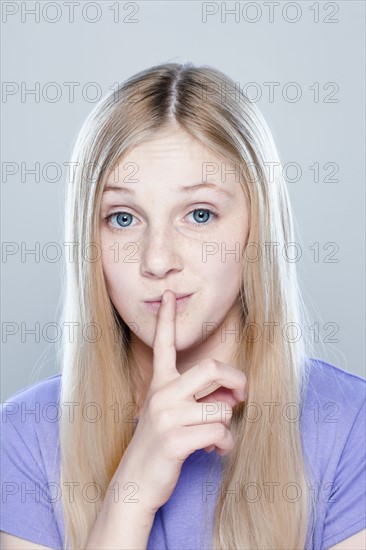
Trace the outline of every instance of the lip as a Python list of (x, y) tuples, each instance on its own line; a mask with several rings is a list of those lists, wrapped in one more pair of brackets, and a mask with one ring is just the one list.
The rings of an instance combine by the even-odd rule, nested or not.
[[(179, 295), (177, 293), (176, 306), (177, 310), (181, 308), (188, 303), (189, 300), (193, 294), (186, 295), (182, 295), (178, 298)], [(157, 300), (155, 301), (145, 301), (143, 302), (147, 308), (151, 311), (156, 312), (159, 310), (161, 304), (161, 300)]]
[[(145, 302), (150, 303), (161, 302), (162, 298), (162, 295), (160, 295), (144, 301)], [(192, 295), (192, 292), (191, 294), (187, 293), (176, 293), (173, 291), (177, 299), (178, 301), (178, 299)]]

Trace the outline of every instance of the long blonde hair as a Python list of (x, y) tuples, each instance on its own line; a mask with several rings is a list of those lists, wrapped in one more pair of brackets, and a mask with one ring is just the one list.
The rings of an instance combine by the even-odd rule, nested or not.
[[(62, 376), (60, 402), (63, 412), (60, 421), (60, 486), (76, 480), (73, 502), (62, 490), (62, 503), (65, 527), (65, 548), (83, 548), (99, 512), (110, 481), (133, 435), (133, 422), (115, 420), (114, 404), (135, 403), (136, 390), (143, 381), (138, 369), (132, 368), (131, 347), (131, 331), (118, 314), (108, 295), (100, 259), (99, 218), (101, 196), (106, 179), (125, 153), (173, 122), (216, 153), (242, 167), (240, 182), (249, 200), (250, 222), (248, 243), (258, 252), (242, 259), (242, 283), (237, 303), (242, 322), (235, 366), (246, 374), (249, 386), (248, 400), (234, 408), (231, 427), (237, 443), (233, 451), (222, 459), (222, 485), (215, 509), (215, 519), (210, 546), (216, 549), (304, 549), (313, 505), (310, 493), (309, 471), (303, 457), (299, 423), (286, 417), (289, 405), (301, 405), (307, 381), (305, 362), (311, 343), (303, 329), (301, 336), (289, 336), (289, 328), (304, 329), (307, 316), (298, 285), (295, 262), (286, 257), (286, 244), (294, 241), (294, 219), (281, 169), (281, 163), (269, 129), (261, 114), (228, 76), (209, 66), (196, 67), (191, 64), (164, 63), (142, 71), (121, 84), (117, 90), (101, 100), (86, 119), (74, 143), (71, 161), (75, 169), (74, 176), (66, 188), (64, 241), (78, 244), (75, 258), (65, 263), (62, 322), (76, 322), (75, 338), (64, 336), (60, 350)], [(242, 496), (247, 485), (255, 485), (261, 498), (234, 498), (230, 491), (238, 482)], [(77, 403), (74, 418), (70, 419), (70, 403)], [(267, 168), (273, 161), (279, 168), (272, 175)], [(269, 254), (265, 244), (273, 243), (275, 253)], [(298, 498), (288, 495), (289, 488), (296, 488)], [(93, 485), (95, 498), (85, 492)]]

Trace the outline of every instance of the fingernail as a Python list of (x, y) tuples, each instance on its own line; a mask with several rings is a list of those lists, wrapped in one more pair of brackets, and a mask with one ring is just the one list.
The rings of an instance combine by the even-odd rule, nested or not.
[(162, 297), (162, 301), (164, 304), (167, 303), (168, 299), (168, 295), (166, 291), (165, 290)]

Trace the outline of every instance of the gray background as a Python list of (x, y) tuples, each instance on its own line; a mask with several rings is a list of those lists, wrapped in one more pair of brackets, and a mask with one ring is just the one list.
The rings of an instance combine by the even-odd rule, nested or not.
[[(119, 21), (114, 22), (111, 6), (117, 2), (99, 2), (99, 22), (91, 22), (97, 15), (96, 7), (80, 0), (71, 23), (68, 9), (63, 2), (40, 2), (39, 22), (23, 9), (34, 10), (35, 2), (2, 2), (2, 82), (8, 92), (12, 85), (15, 93), (2, 98), (2, 197), (1, 226), (3, 243), (16, 243), (20, 252), (2, 259), (2, 353), (2, 401), (24, 387), (58, 372), (54, 344), (46, 340), (56, 337), (53, 328), (43, 337), (42, 328), (55, 321), (60, 291), (61, 261), (52, 262), (56, 249), (48, 249), (48, 257), (21, 256), (21, 242), (29, 250), (39, 246), (41, 251), (48, 242), (64, 243), (61, 229), (64, 185), (72, 142), (81, 124), (94, 105), (97, 88), (88, 85), (94, 81), (103, 96), (117, 83), (147, 67), (169, 61), (211, 65), (228, 74), (255, 100), (256, 89), (263, 93), (257, 104), (271, 127), (283, 163), (296, 162), (301, 168), (300, 180), (287, 182), (299, 230), (297, 241), (302, 243), (302, 256), (298, 264), (301, 287), (314, 324), (319, 322), (319, 341), (316, 345), (316, 356), (365, 378), (364, 343), (364, 147), (365, 42), (364, 31), (365, 5), (363, 1), (320, 2), (282, 2), (275, 8), (273, 22), (265, 2), (240, 2), (238, 16), (228, 15), (226, 21), (219, 1), (208, 6), (217, 12), (202, 22), (205, 6), (200, 2), (120, 2)], [(40, 180), (29, 174), (22, 178), (21, 167), (30, 168), (40, 162)], [(337, 243), (336, 264), (325, 261), (333, 248), (323, 249), (327, 243)], [(18, 174), (4, 178), (4, 165), (10, 162), (16, 163)], [(42, 169), (50, 162), (60, 165), (61, 174), (51, 169), (42, 177)], [(293, 102), (295, 87), (285, 89), (289, 82), (296, 82), (301, 94), (299, 101)], [(24, 330), (34, 328), (37, 322), (41, 328), (38, 341)], [(328, 182), (326, 176), (332, 176), (332, 166), (325, 163), (336, 163), (339, 171), (333, 176), (338, 182)], [(39, 97), (20, 93), (35, 88), (37, 82), (40, 88)], [(266, 82), (279, 83), (271, 100)], [(5, 336), (10, 322), (19, 330), (12, 336)], [(78, 82), (73, 99), (66, 82)], [(334, 327), (334, 322), (339, 328), (333, 343), (327, 341)], [(315, 181), (313, 168), (319, 162), (319, 182)], [(60, 97), (54, 102), (56, 88), (49, 86), (50, 81), (57, 84)], [(315, 262), (314, 243), (319, 243), (319, 259)], [(5, 5), (18, 12), (6, 17)], [(289, 170), (286, 178), (294, 180), (296, 172)], [(234, 2), (227, 2), (227, 9), (234, 7)], [(318, 18), (313, 5), (319, 8)]]

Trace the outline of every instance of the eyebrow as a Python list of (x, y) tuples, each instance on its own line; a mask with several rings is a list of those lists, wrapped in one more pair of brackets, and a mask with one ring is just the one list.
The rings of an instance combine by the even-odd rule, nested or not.
[[(193, 192), (198, 190), (202, 188), (207, 188), (212, 189), (217, 192), (225, 195), (230, 197), (234, 197), (232, 193), (212, 183), (201, 183), (188, 186), (182, 186), (178, 187), (178, 191), (183, 192)], [(128, 194), (135, 195), (135, 191), (127, 187), (115, 186), (107, 185), (103, 192), (103, 196), (107, 192), (113, 191), (114, 192), (126, 193)]]

